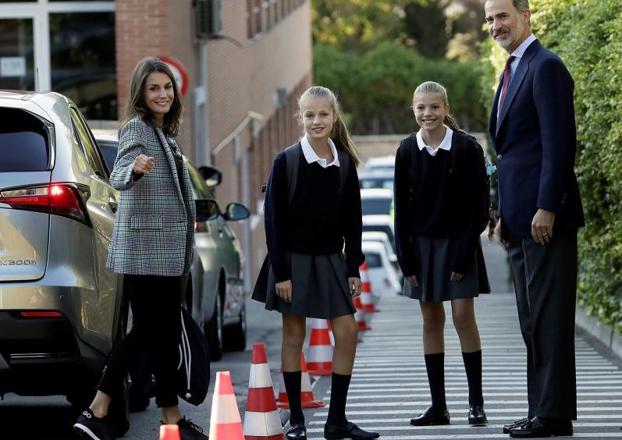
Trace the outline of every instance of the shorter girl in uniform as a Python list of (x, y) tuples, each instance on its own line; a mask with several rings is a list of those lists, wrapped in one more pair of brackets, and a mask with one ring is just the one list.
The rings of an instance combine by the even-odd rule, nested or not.
[(304, 136), (298, 143), (277, 155), (274, 161), (267, 187), (265, 202), (265, 224), (270, 270), (262, 269), (252, 298), (265, 302), (267, 310), (276, 310), (282, 314), (283, 333), (282, 346), (282, 370), (291, 412), (290, 425), (285, 437), (290, 440), (306, 440), (306, 428), (300, 400), (301, 386), (300, 358), (306, 331), (306, 317), (330, 319), (335, 339), (330, 407), (324, 433), (325, 439), (371, 439), (379, 437), (377, 433), (364, 431), (346, 419), (345, 408), (358, 337), (352, 297), (360, 294), (361, 285), (359, 267), (365, 259), (361, 251), (362, 220), (360, 194), (356, 167), (359, 163), (355, 148), (339, 114), (336, 96), (326, 87), (310, 87), (299, 99), (300, 116), (304, 129)]
[(490, 291), (479, 237), (486, 225), (489, 202), (489, 195), (483, 150), (472, 137), (461, 131), (449, 113), (447, 93), (442, 85), (429, 81), (417, 86), (413, 96), (413, 111), (420, 130), (402, 140), (396, 155), (395, 174), (395, 226), (398, 259), (405, 278), (404, 294), (419, 301), (423, 319), (423, 343), (432, 404), (424, 413), (412, 419), (410, 423), (416, 426), (449, 424), (450, 418), (446, 405), (444, 382), (444, 326), (445, 322), (444, 301), (451, 301), (453, 322), (459, 336), (469, 387), (469, 404), (468, 423), (474, 425), (486, 425), (487, 419), (483, 407), (482, 382), (482, 358), (479, 334), (474, 313), (474, 297)]

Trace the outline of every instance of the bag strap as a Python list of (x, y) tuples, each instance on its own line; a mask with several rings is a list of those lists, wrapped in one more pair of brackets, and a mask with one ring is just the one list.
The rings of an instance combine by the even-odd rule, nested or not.
[(287, 172), (288, 192), (288, 202), (291, 203), (294, 195), (297, 182), (300, 155), (301, 153), (301, 146), (299, 142), (286, 148), (285, 151)]

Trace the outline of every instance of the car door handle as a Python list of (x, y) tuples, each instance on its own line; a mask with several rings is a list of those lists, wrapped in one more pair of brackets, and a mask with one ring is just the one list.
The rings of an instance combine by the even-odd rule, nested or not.
[(112, 196), (109, 196), (108, 205), (109, 203), (110, 208), (113, 213), (117, 213), (116, 212), (118, 208), (118, 203), (116, 199)]

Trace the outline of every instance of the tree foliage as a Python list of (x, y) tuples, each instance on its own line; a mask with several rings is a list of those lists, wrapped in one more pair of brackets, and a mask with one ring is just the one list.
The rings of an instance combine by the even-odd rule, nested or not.
[[(618, 331), (622, 331), (622, 118), (622, 23), (622, 0), (532, 0), (534, 32), (546, 47), (557, 53), (565, 62), (575, 80), (575, 104), (578, 140), (577, 169), (587, 224), (580, 234), (580, 248), (579, 303), (591, 314), (597, 316), (605, 323), (614, 325)], [(489, 75), (485, 93), (491, 96), (492, 84), (496, 83), (495, 75)], [(488, 72), (495, 63), (499, 69), (497, 52), (493, 52), (492, 59), (487, 59)]]

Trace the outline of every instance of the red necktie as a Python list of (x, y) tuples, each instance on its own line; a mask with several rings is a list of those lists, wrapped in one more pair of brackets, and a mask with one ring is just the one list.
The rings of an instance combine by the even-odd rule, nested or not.
[(503, 81), (502, 86), (499, 97), (498, 104), (498, 114), (500, 114), (502, 107), (509, 85), (511, 77), (511, 64), (516, 57), (514, 56), (509, 56), (506, 62), (504, 71), (503, 76)]

